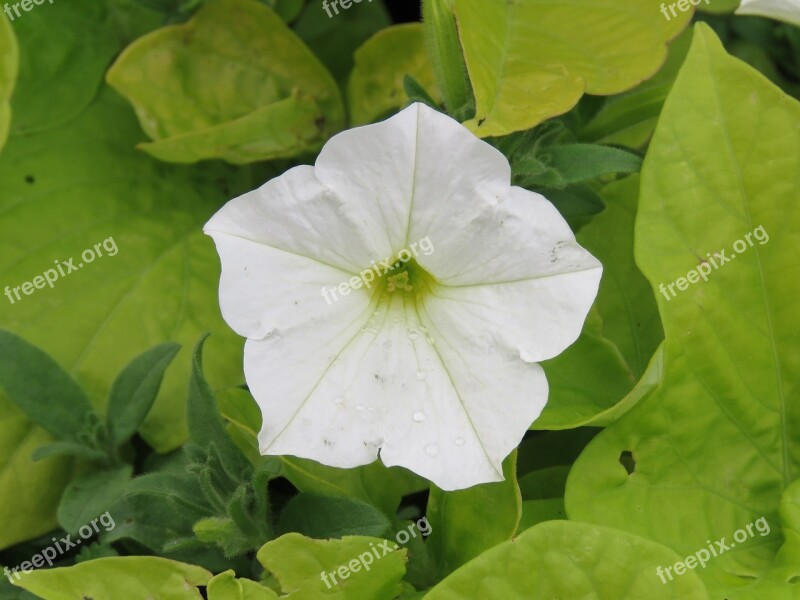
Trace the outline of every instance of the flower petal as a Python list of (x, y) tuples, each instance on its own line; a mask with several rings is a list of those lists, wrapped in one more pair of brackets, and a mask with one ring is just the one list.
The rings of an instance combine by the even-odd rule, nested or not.
[(316, 176), (340, 197), (347, 198), (372, 229), (385, 232), (387, 253), (370, 258), (383, 258), (421, 238), (409, 237), (411, 214), (421, 206), (428, 206), (434, 198), (450, 210), (462, 210), (460, 203), (481, 188), (490, 193), (500, 193), (510, 185), (510, 167), (504, 156), (496, 149), (476, 137), (453, 119), (423, 104), (415, 103), (384, 122), (352, 129), (339, 134), (327, 142), (316, 162)]
[(420, 320), (414, 303), (394, 294), (372, 314), (365, 328), (354, 324), (333, 336), (314, 331), (305, 339), (278, 336), (262, 341), (248, 341), (245, 351), (246, 379), (264, 414), (264, 428), (260, 436), (262, 453), (289, 454), (313, 459), (337, 467), (352, 467), (372, 462), (379, 454), (386, 465), (402, 465), (434, 482), (443, 489), (451, 490), (502, 479), (501, 462), (516, 445), (546, 403), (547, 383), (540, 366), (523, 363), (514, 354), (450, 330), (429, 330)]
[(771, 18), (800, 26), (800, 0), (742, 0), (740, 7), (734, 12), (739, 15), (756, 15)]
[(206, 224), (204, 231), (214, 238), (222, 263), (220, 303), (224, 319), (240, 335), (259, 340), (278, 328), (286, 331), (298, 328), (319, 326), (319, 320), (349, 319), (365, 309), (371, 294), (367, 289), (356, 290), (329, 306), (322, 294), (322, 288), (332, 288), (348, 280), (368, 265), (377, 251), (377, 239), (353, 218), (340, 199), (319, 183), (312, 167), (295, 167), (257, 190), (230, 201)]

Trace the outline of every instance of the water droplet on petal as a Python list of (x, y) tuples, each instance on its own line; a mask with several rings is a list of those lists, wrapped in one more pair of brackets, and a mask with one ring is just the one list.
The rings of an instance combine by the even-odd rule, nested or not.
[(363, 412), (365, 410), (365, 406), (362, 404), (358, 404), (355, 406), (355, 410), (359, 412)]
[(422, 371), (418, 371), (416, 375), (417, 379), (421, 381), (425, 380), (426, 376), (426, 373)]
[(344, 402), (344, 398), (340, 396), (336, 396), (333, 401), (335, 405), (340, 405)]
[(416, 340), (419, 336), (419, 335), (416, 331), (412, 330), (409, 331), (408, 337), (412, 340)]
[(455, 439), (454, 442), (456, 446), (462, 446), (465, 444), (465, 440), (463, 438), (459, 437)]
[(436, 444), (430, 444), (425, 447), (425, 450), (426, 454), (432, 457), (438, 455), (439, 451), (439, 446)]
[(419, 411), (415, 412), (413, 416), (413, 420), (416, 422), (421, 422), (425, 421), (426, 417), (426, 415), (422, 412)]

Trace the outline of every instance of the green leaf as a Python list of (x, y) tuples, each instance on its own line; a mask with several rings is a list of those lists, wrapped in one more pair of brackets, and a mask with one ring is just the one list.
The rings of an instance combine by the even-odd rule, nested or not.
[[(577, 461), (568, 479), (566, 505), (570, 518), (610, 525), (652, 538), (686, 556), (706, 546), (706, 541), (727, 537), (760, 516), (774, 525), (781, 495), (800, 474), (800, 352), (797, 341), (800, 319), (795, 307), (800, 287), (795, 233), (800, 227), (800, 213), (796, 208), (796, 186), (800, 165), (800, 105), (742, 62), (727, 55), (719, 41), (706, 25), (697, 25), (691, 51), (667, 101), (643, 169), (635, 250), (637, 262), (653, 287), (665, 289), (656, 296), (665, 327), (664, 371), (661, 385), (631, 411), (595, 438)], [(699, 572), (717, 597), (726, 597), (769, 568), (781, 539), (775, 534), (714, 558), (714, 567)], [(701, 266), (709, 279), (688, 283), (672, 297), (668, 285)], [(736, 258), (714, 269), (709, 254), (722, 251)], [(634, 462), (631, 474), (619, 463), (625, 453)], [(713, 571), (723, 571), (726, 581), (719, 582)]]
[(551, 521), (531, 527), (513, 541), (503, 543), (487, 551), (442, 581), (425, 596), (425, 600), (461, 600), (465, 598), (480, 598), (484, 600), (529, 600), (533, 598), (620, 600), (708, 600), (708, 595), (694, 572), (688, 572), (669, 586), (664, 585), (656, 575), (656, 567), (675, 563), (679, 557), (665, 547), (645, 539), (615, 530), (588, 524), (565, 521)]
[(403, 496), (427, 489), (428, 485), (425, 480), (405, 469), (398, 467), (388, 468), (378, 461), (365, 466), (349, 469), (340, 469), (326, 466), (311, 460), (294, 457), (281, 457), (284, 468), (284, 476), (301, 491), (334, 496), (344, 496), (361, 500), (379, 509), (386, 515), (394, 515)]
[(520, 177), (523, 186), (530, 186), (562, 188), (566, 186), (587, 181), (603, 175), (617, 173), (634, 173), (640, 170), (642, 162), (641, 157), (631, 152), (608, 146), (575, 143), (551, 146), (539, 151), (536, 158), (547, 166), (543, 172)]
[(65, 531), (76, 534), (80, 528), (87, 525), (111, 509), (123, 493), (127, 484), (130, 480), (133, 470), (131, 466), (126, 465), (113, 470), (95, 471), (85, 473), (72, 480), (65, 490), (58, 508), (58, 522)]
[(395, 548), (396, 544), (378, 538), (364, 537), (345, 537), (339, 540), (313, 540), (296, 533), (289, 533), (263, 546), (258, 553), (258, 560), (275, 578), (288, 599), (297, 600), (330, 598), (338, 600), (394, 600), (401, 590), (400, 582), (405, 572), (406, 550)]
[(423, 0), (422, 5), (425, 44), (436, 81), (442, 92), (445, 104), (449, 114), (462, 120), (472, 116), (465, 113), (468, 107), (474, 108), (474, 100), (471, 93), (465, 61), (459, 41), (457, 28), (451, 0)]
[(162, 600), (198, 600), (202, 598), (197, 586), (205, 586), (212, 577), (211, 573), (199, 567), (180, 563), (157, 557), (111, 557), (81, 563), (72, 567), (36, 570), (22, 577), (17, 585), (47, 600), (74, 600), (90, 598), (94, 600), (139, 600), (147, 598)]
[(107, 424), (112, 443), (116, 446), (123, 444), (134, 434), (146, 417), (155, 401), (163, 379), (164, 372), (180, 349), (179, 344), (167, 343), (154, 348), (134, 359), (116, 379), (111, 389), (107, 411)]
[(71, 461), (62, 459), (35, 463), (31, 457), (35, 449), (53, 440), (51, 436), (28, 420), (0, 393), (0, 493), (0, 549), (5, 549), (15, 544), (49, 532), (57, 526), (55, 511), (63, 489), (73, 474)]
[(662, 110), (664, 102), (671, 89), (688, 52), (692, 36), (692, 29), (687, 29), (670, 44), (667, 60), (655, 76), (647, 80), (628, 92), (606, 98), (604, 104), (588, 123), (582, 125), (578, 134), (581, 140), (601, 143), (620, 144), (639, 149), (649, 140), (655, 128), (658, 117)]
[(352, 4), (350, 8), (329, 17), (319, 2), (309, 2), (301, 17), (294, 25), (294, 30), (331, 73), (341, 88), (345, 88), (349, 75), (354, 67), (354, 54), (358, 48), (377, 32), (391, 25), (391, 18), (382, 0), (375, 0), (368, 2)]
[(0, 330), (0, 385), (14, 404), (33, 421), (61, 440), (77, 440), (77, 436), (88, 424), (88, 417), (93, 411), (91, 404), (80, 386), (46, 353), (13, 333)]
[(252, 0), (216, 0), (207, 4), (186, 24), (164, 28), (138, 40), (126, 50), (108, 72), (106, 81), (133, 104), (142, 128), (154, 142), (141, 144), (140, 148), (163, 161), (188, 163), (217, 157), (236, 164), (293, 156), (319, 146), (343, 126), (344, 110), (340, 93), (332, 77), (311, 52), (271, 9)]
[(190, 379), (187, 405), (189, 433), (192, 441), (206, 451), (213, 445), (219, 453), (223, 466), (230, 477), (237, 479), (252, 471), (252, 467), (243, 454), (233, 442), (225, 428), (214, 396), (203, 374), (202, 356), (203, 348), (207, 335), (203, 335), (195, 347), (192, 365), (192, 373)]
[(10, 101), (14, 88), (17, 76), (19, 57), (17, 42), (10, 23), (7, 19), (0, 19), (0, 150), (1, 152), (7, 138), (11, 121), (11, 110)]
[(390, 522), (386, 515), (369, 504), (355, 499), (306, 493), (301, 493), (290, 500), (283, 509), (278, 522), (278, 529), (282, 532), (296, 532), (308, 537), (319, 539), (334, 538), (357, 535), (378, 537), (386, 533), (390, 527)]
[(425, 50), (422, 24), (413, 23), (393, 26), (382, 30), (373, 36), (355, 52), (355, 66), (348, 83), (348, 103), (352, 125), (359, 125), (369, 123), (397, 109), (403, 108), (408, 101), (404, 86), (404, 77), (411, 76), (420, 85), (429, 90), (435, 89), (434, 75)]
[(278, 600), (278, 595), (273, 591), (253, 581), (245, 579), (236, 579), (234, 570), (229, 570), (214, 577), (209, 583), (207, 587), (208, 600)]
[(465, 124), (480, 137), (497, 136), (528, 129), (549, 118), (566, 112), (574, 106), (584, 93), (599, 95), (617, 94), (633, 87), (656, 72), (666, 59), (666, 44), (683, 29), (692, 16), (691, 10), (667, 22), (653, 0), (627, 0), (624, 7), (616, 0), (593, 0), (542, 2), (535, 0), (521, 0), (514, 2), (487, 2), (483, 0), (453, 0), (460, 37), (477, 105), (477, 114)]
[(581, 244), (602, 262), (604, 270), (596, 303), (596, 307), (602, 318), (601, 334), (618, 347), (628, 366), (637, 378), (641, 377), (656, 349), (663, 339), (663, 329), (652, 289), (634, 261), (633, 255), (634, 239), (634, 221), (637, 211), (640, 180), (639, 176), (632, 176), (606, 186), (601, 193), (606, 205), (605, 210), (579, 231), (576, 237)]
[(108, 455), (101, 451), (90, 447), (82, 443), (66, 441), (68, 442), (57, 442), (40, 446), (35, 449), (31, 456), (34, 461), (38, 461), (57, 456), (69, 456), (83, 458), (90, 461), (100, 462), (108, 459)]
[(510, 539), (516, 533), (519, 523), (521, 507), (521, 498), (516, 478), (516, 464), (517, 454), (515, 450), (503, 463), (503, 473), (505, 480), (497, 483), (481, 484), (465, 490), (446, 492), (432, 486), (428, 503), (427, 514), (431, 529), (427, 545), (436, 563), (440, 577), (447, 575), (483, 552), (502, 542)]
[(554, 430), (578, 427), (584, 425), (596, 424), (626, 396), (633, 386), (635, 379), (617, 347), (600, 333), (602, 326), (598, 313), (593, 308), (578, 340), (557, 357), (541, 363), (547, 376), (549, 387), (548, 402), (539, 418), (533, 423), (533, 428), (540, 430)]

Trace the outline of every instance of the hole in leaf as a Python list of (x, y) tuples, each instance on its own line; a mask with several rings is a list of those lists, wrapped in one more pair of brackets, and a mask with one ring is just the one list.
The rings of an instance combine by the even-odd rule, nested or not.
[(619, 461), (629, 475), (635, 472), (636, 462), (631, 451), (622, 451), (619, 457)]

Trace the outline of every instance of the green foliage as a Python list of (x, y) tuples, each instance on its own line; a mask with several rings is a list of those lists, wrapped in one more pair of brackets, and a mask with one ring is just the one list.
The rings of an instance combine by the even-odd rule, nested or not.
[(355, 64), (348, 83), (348, 105), (352, 125), (359, 125), (371, 122), (382, 116), (405, 106), (409, 99), (405, 92), (405, 78), (411, 77), (421, 89), (434, 90), (435, 83), (433, 71), (427, 59), (422, 25), (416, 24), (403, 24), (384, 29), (375, 35), (356, 51), (354, 56)]
[[(308, 49), (274, 12), (252, 0), (217, 0), (206, 5), (186, 24), (160, 30), (140, 39), (124, 52), (107, 74), (108, 83), (133, 104), (143, 129), (154, 142), (138, 146), (158, 159), (172, 162), (189, 163), (211, 158), (221, 158), (236, 164), (294, 156), (318, 145), (342, 126), (344, 117), (341, 96), (331, 76)], [(270, 55), (282, 56), (280, 61), (271, 60)]]
[[(664, 62), (667, 42), (678, 34), (691, 17), (691, 12), (683, 13), (670, 21), (665, 20), (652, 0), (628, 0), (624, 13), (613, 9), (619, 5), (614, 0), (542, 3), (531, 0), (508, 3), (491, 3), (479, 0), (452, 0), (454, 12), (459, 25), (459, 35), (476, 100), (477, 113), (466, 125), (482, 137), (497, 136), (528, 129), (573, 107), (584, 93), (603, 95), (617, 94), (633, 87), (643, 79), (652, 76)], [(528, 104), (531, 97), (536, 97), (535, 105)]]
[(10, 101), (17, 76), (19, 56), (16, 38), (9, 22), (5, 19), (0, 19), (0, 148), (1, 152), (7, 138), (11, 121), (11, 110)]
[(596, 598), (600, 600), (638, 600), (645, 598), (656, 600), (708, 600), (708, 596), (696, 574), (690, 571), (669, 586), (662, 585), (656, 575), (656, 567), (674, 563), (679, 557), (666, 547), (645, 539), (615, 530), (588, 524), (565, 521), (552, 521), (531, 527), (513, 541), (505, 542), (484, 553), (451, 575), (427, 594), (425, 600), (459, 600), (463, 598), (480, 598), (490, 600), (527, 600), (533, 597), (552, 598)]
[[(665, 329), (664, 373), (659, 387), (633, 410), (598, 436), (581, 456), (569, 477), (566, 502), (569, 517), (600, 523), (644, 535), (687, 555), (711, 540), (727, 537), (752, 520), (764, 516), (772, 525), (773, 534), (759, 543), (753, 541), (715, 559), (714, 566), (699, 573), (716, 594), (728, 596), (768, 569), (781, 542), (777, 516), (780, 498), (798, 475), (798, 379), (797, 312), (792, 309), (799, 279), (792, 255), (798, 221), (792, 182), (784, 174), (800, 172), (800, 138), (796, 134), (800, 106), (743, 63), (727, 55), (713, 33), (703, 25), (696, 29), (692, 49), (666, 104), (643, 169), (636, 243), (637, 262), (655, 290), (700, 265), (710, 265), (709, 253), (725, 250), (737, 258), (673, 297), (669, 292), (656, 294)], [(770, 243), (756, 242), (744, 252), (730, 250), (735, 242), (762, 225)], [(630, 475), (619, 463), (622, 452), (629, 452), (635, 465)]]

